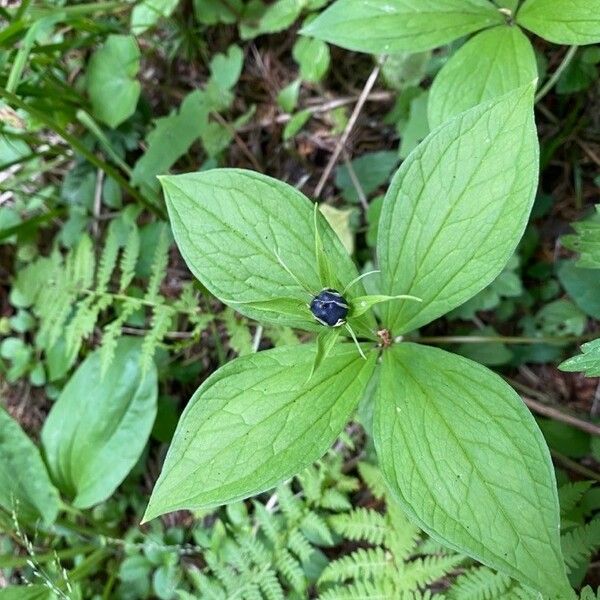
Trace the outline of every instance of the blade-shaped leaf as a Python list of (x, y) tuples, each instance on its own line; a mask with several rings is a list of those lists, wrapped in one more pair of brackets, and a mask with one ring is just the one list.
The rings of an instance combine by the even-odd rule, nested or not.
[(309, 35), (348, 49), (365, 52), (382, 54), (395, 53), (403, 51), (418, 52), (438, 47), (477, 30), (504, 22), (505, 18), (488, 0), (395, 0), (391, 1), (373, 0), (337, 0), (318, 17), (300, 31), (303, 35)]
[(526, 0), (517, 13), (517, 23), (547, 40), (559, 44), (585, 45), (600, 42), (600, 7), (597, 0)]
[[(312, 330), (320, 330), (306, 305), (322, 288), (315, 249), (315, 235), (313, 227), (313, 205), (304, 195), (287, 184), (257, 173), (236, 169), (217, 169), (198, 173), (161, 177), (176, 242), (190, 270), (213, 294), (251, 318)], [(318, 211), (314, 217), (319, 225), (319, 234), (330, 263), (336, 266), (336, 277), (343, 286), (357, 277), (356, 268), (337, 237), (322, 215)], [(306, 306), (304, 319), (291, 313), (279, 314), (272, 310), (261, 310), (259, 303), (269, 301), (273, 298), (288, 298)], [(359, 295), (365, 291), (359, 283), (349, 295)]]
[(436, 539), (555, 598), (570, 598), (560, 546), (559, 529), (559, 508), (553, 467), (543, 437), (531, 415), (517, 394), (498, 376), (477, 363), (435, 348), (403, 343), (385, 352), (374, 418), (374, 438), (381, 467), (392, 490), (409, 516)]
[(103, 376), (101, 372), (101, 357), (99, 351), (92, 353), (77, 370), (64, 388), (49, 414), (42, 431), (42, 440), (46, 458), (52, 477), (61, 490), (74, 498), (73, 505), (79, 508), (87, 508), (108, 498), (131, 470), (141, 455), (154, 423), (157, 407), (157, 377), (154, 365), (143, 376), (140, 362), (141, 340), (123, 337), (118, 341), (113, 360)]
[(537, 76), (537, 68), (534, 52), (530, 42), (518, 27), (498, 26), (477, 34), (460, 48), (445, 65), (435, 78), (430, 91), (428, 103), (428, 118), (431, 130), (451, 118), (481, 103), (498, 97), (514, 89), (532, 82)]
[(38, 449), (23, 431), (19, 425), (4, 409), (0, 407), (0, 505), (9, 512), (15, 512), (18, 519), (34, 520), (41, 517), (46, 524), (51, 524), (56, 518), (59, 508), (59, 498), (57, 490), (52, 484)]
[(144, 518), (148, 520), (166, 512), (184, 508), (196, 509), (238, 500), (266, 490), (299, 471), (321, 456), (333, 442), (354, 410), (373, 371), (376, 353), (371, 351), (368, 362), (362, 359), (353, 344), (339, 344), (331, 350), (311, 379), (307, 382), (317, 347), (310, 345), (282, 347), (239, 358), (227, 364), (208, 379), (193, 396), (182, 416)]
[(533, 84), (463, 113), (430, 134), (399, 168), (386, 195), (381, 213), (377, 244), (383, 293), (388, 295), (409, 294), (423, 299), (422, 303), (411, 302), (391, 303), (385, 306), (384, 324), (397, 335), (414, 329), (460, 305), (489, 284), (500, 272), (511, 256), (524, 230), (537, 187), (538, 165), (538, 146), (533, 117)]

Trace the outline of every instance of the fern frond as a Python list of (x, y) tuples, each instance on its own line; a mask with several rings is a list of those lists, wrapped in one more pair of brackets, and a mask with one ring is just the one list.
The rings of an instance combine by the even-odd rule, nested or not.
[(333, 545), (333, 539), (331, 531), (327, 523), (323, 517), (314, 511), (309, 511), (304, 516), (301, 522), (301, 528), (308, 538), (322, 545)]
[(167, 231), (167, 225), (163, 224), (160, 230), (151, 268), (151, 272), (145, 296), (145, 300), (152, 302), (156, 301), (159, 295), (160, 284), (165, 277), (167, 269), (168, 261), (169, 239)]
[(266, 569), (257, 582), (257, 583), (267, 600), (284, 600), (285, 597), (283, 589), (275, 573), (272, 569)]
[(200, 592), (203, 599), (210, 600), (227, 600), (227, 593), (221, 584), (214, 578), (209, 577), (203, 573), (196, 567), (193, 566), (188, 569), (187, 574), (193, 585), (196, 591)]
[(261, 531), (272, 544), (276, 546), (280, 537), (279, 526), (271, 513), (266, 509), (264, 505), (257, 501), (253, 501), (254, 511), (254, 515), (258, 525), (259, 525)]
[(92, 241), (89, 236), (84, 234), (73, 251), (68, 254), (65, 261), (65, 284), (74, 290), (78, 290), (91, 288), (93, 281), (95, 266), (95, 260)]
[(395, 584), (391, 580), (384, 578), (380, 578), (374, 581), (357, 581), (349, 585), (335, 587), (320, 594), (319, 599), (322, 600), (405, 600), (408, 598), (397, 590)]
[(472, 568), (459, 576), (456, 581), (448, 592), (448, 596), (449, 600), (493, 600), (503, 598), (505, 594), (511, 586), (511, 578), (504, 574), (498, 573), (487, 567)]
[(593, 481), (579, 481), (577, 482), (570, 482), (561, 486), (558, 490), (559, 501), (560, 505), (561, 516), (565, 516), (575, 508), (579, 504), (583, 497), (593, 484)]
[(121, 312), (118, 317), (109, 323), (104, 327), (100, 349), (101, 371), (102, 375), (105, 374), (114, 357), (118, 339), (121, 335), (123, 326), (129, 317), (137, 310), (141, 307), (141, 303), (132, 297), (124, 303), (121, 308)]
[(401, 569), (396, 580), (401, 588), (407, 591), (413, 591), (426, 586), (444, 577), (450, 573), (465, 560), (464, 556), (456, 554), (445, 556), (429, 556), (406, 563), (403, 569)]
[(392, 552), (397, 562), (408, 560), (415, 550), (421, 538), (421, 530), (409, 521), (405, 514), (396, 503), (392, 501), (388, 501), (387, 508), (386, 520), (389, 525), (388, 531), (385, 537), (385, 544)]
[(299, 562), (286, 548), (279, 548), (275, 554), (275, 565), (279, 571), (289, 583), (294, 590), (300, 594), (304, 593), (306, 586), (306, 578)]
[(289, 521), (294, 522), (298, 522), (302, 516), (302, 503), (299, 499), (295, 497), (291, 489), (288, 485), (280, 485), (276, 490), (278, 501), (282, 511)]
[(382, 474), (379, 468), (370, 463), (361, 461), (357, 466), (358, 471), (361, 477), (375, 498), (381, 500), (387, 495), (387, 488)]
[(389, 529), (384, 516), (374, 510), (360, 507), (346, 514), (335, 515), (330, 518), (330, 524), (337, 533), (353, 541), (363, 541), (374, 545), (378, 545), (382, 544)]
[(352, 508), (352, 504), (346, 495), (337, 489), (331, 488), (324, 491), (321, 497), (319, 504), (320, 507), (333, 511), (338, 512), (349, 510)]
[(119, 248), (119, 242), (116, 224), (114, 220), (110, 225), (105, 239), (104, 246), (100, 256), (98, 269), (96, 275), (96, 292), (107, 292), (108, 285), (116, 265)]
[(296, 476), (296, 478), (302, 487), (303, 493), (308, 502), (313, 504), (318, 502), (321, 496), (322, 482), (323, 481), (321, 473), (316, 466), (311, 465)]
[(595, 519), (589, 523), (569, 531), (561, 536), (561, 544), (563, 552), (563, 556), (567, 567), (567, 572), (574, 570), (589, 558), (593, 552), (597, 550), (600, 546), (600, 519)]
[(252, 353), (253, 349), (252, 344), (252, 337), (247, 320), (240, 316), (228, 307), (220, 316), (226, 328), (229, 335), (229, 345), (239, 356), (243, 356)]
[(288, 542), (287, 546), (301, 561), (306, 563), (309, 562), (315, 550), (313, 547), (299, 529), (295, 528), (288, 534)]
[(319, 583), (342, 582), (354, 579), (375, 579), (383, 575), (393, 564), (393, 556), (380, 547), (375, 548), (360, 548), (350, 554), (331, 562), (324, 570), (319, 579)]
[(586, 586), (582, 591), (581, 589), (580, 600), (600, 600), (600, 588), (597, 589), (596, 594), (590, 586)]
[(140, 246), (140, 241), (139, 232), (137, 227), (134, 223), (130, 229), (121, 257), (119, 266), (121, 271), (119, 287), (119, 292), (122, 293), (126, 290), (132, 281), (135, 275), (135, 268), (139, 254)]
[(140, 360), (141, 367), (143, 372), (147, 372), (151, 365), (156, 349), (170, 328), (173, 314), (172, 308), (166, 305), (157, 305), (153, 310), (150, 330), (146, 334), (142, 344)]

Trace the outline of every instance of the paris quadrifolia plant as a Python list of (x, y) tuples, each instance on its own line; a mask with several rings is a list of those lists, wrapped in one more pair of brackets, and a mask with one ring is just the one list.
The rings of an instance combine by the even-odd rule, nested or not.
[(147, 521), (170, 511), (211, 507), (243, 499), (270, 489), (321, 457), (344, 428), (373, 378), (377, 381), (372, 432), (380, 465), (390, 490), (410, 518), (433, 538), (511, 576), (548, 598), (572, 598), (561, 553), (557, 491), (550, 454), (536, 423), (516, 393), (500, 377), (479, 364), (440, 349), (405, 341), (407, 335), (467, 301), (498, 276), (515, 250), (526, 225), (538, 183), (538, 145), (533, 114), (534, 82), (463, 112), (434, 130), (402, 164), (387, 191), (379, 223), (375, 272), (360, 274), (338, 238), (308, 198), (285, 183), (246, 170), (220, 169), (161, 178), (175, 240), (190, 270), (211, 293), (247, 317), (316, 333), (316, 342), (267, 350), (230, 361), (200, 386), (184, 411), (144, 517)]

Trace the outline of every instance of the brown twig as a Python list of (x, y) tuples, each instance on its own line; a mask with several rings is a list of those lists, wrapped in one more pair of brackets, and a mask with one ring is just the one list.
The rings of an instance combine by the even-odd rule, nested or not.
[(562, 422), (587, 433), (594, 436), (600, 436), (600, 427), (590, 422), (566, 413), (556, 408), (530, 398), (522, 396), (522, 400), (532, 411), (557, 421)]
[(319, 197), (343, 149), (365, 103), (378, 77), (385, 58), (381, 58), (376, 65), (369, 76), (361, 93), (358, 99), (354, 109), (343, 132), (336, 145), (335, 149), (330, 158), (315, 189), (314, 194), (315, 199)]

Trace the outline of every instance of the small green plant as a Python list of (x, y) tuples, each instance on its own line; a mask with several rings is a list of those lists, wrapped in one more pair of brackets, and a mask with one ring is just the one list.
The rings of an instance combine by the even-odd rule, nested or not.
[[(176, 242), (190, 269), (214, 295), (248, 317), (319, 333), (315, 344), (272, 349), (229, 362), (199, 388), (183, 414), (145, 515), (145, 521), (180, 508), (198, 509), (238, 500), (268, 489), (297, 472), (323, 454), (352, 415), (372, 376), (377, 375), (373, 432), (378, 458), (388, 485), (403, 510), (431, 536), (557, 599), (570, 597), (559, 541), (558, 503), (553, 470), (546, 445), (530, 413), (513, 390), (486, 368), (447, 352), (405, 341), (406, 334), (455, 308), (484, 288), (503, 270), (523, 233), (537, 184), (538, 147), (532, 112), (534, 86), (529, 85), (463, 113), (432, 133), (403, 164), (392, 181), (382, 207), (376, 249), (380, 273), (378, 295), (366, 297), (361, 277), (337, 237), (308, 199), (288, 185), (256, 173), (231, 168), (161, 178)], [(343, 329), (316, 321), (305, 290), (316, 293), (325, 287), (346, 293), (348, 333), (362, 349), (360, 353), (339, 334)], [(385, 300), (379, 323), (370, 307)]]

